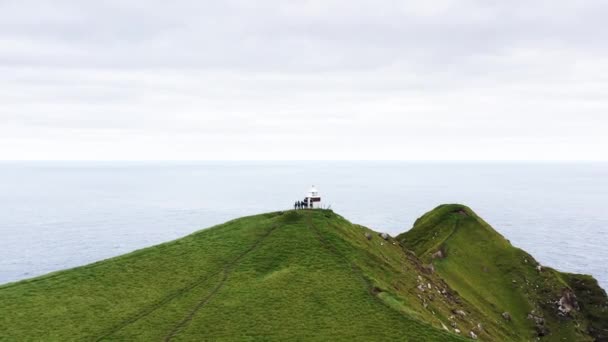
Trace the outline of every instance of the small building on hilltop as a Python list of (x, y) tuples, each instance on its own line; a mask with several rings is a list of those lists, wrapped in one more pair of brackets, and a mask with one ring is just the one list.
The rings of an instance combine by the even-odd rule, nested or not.
[(314, 209), (321, 208), (321, 198), (318, 191), (314, 185), (313, 185), (308, 192), (304, 200), (306, 207)]

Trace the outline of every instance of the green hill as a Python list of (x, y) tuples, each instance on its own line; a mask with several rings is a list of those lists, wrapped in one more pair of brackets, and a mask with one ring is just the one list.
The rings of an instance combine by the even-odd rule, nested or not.
[[(394, 239), (350, 222), (329, 210), (310, 210), (279, 212), (242, 218), (192, 234), (181, 239), (89, 265), (7, 285), (0, 286), (0, 341), (149, 340), (353, 340), (458, 341), (475, 337), (481, 340), (529, 340), (534, 336), (535, 322), (524, 317), (533, 309), (545, 319), (549, 339), (566, 337), (570, 340), (590, 340), (589, 329), (598, 337), (606, 326), (606, 296), (592, 277), (564, 274), (545, 268), (538, 274), (532, 257), (516, 249), (465, 207), (444, 206), (422, 217), (411, 231)], [(550, 317), (551, 304), (543, 304), (545, 300), (558, 300), (568, 290), (577, 296), (577, 307), (563, 317)], [(446, 257), (433, 259), (431, 255), (439, 249), (445, 251)], [(505, 321), (500, 314), (507, 310), (513, 319)], [(474, 236), (480, 241), (466, 241)], [(481, 238), (492, 242), (484, 245)]]
[(411, 230), (397, 237), (403, 246), (425, 261), (433, 264), (436, 271), (462, 298), (484, 314), (486, 321), (496, 322), (507, 331), (509, 340), (525, 340), (534, 335), (553, 341), (576, 341), (597, 340), (604, 341), (608, 340), (608, 302), (606, 294), (591, 276), (562, 273), (541, 265), (529, 254), (515, 247), (467, 207), (460, 205), (442, 205), (418, 219)]

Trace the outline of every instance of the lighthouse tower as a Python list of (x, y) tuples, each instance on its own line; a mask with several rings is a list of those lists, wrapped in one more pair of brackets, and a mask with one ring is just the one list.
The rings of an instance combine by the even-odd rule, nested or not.
[(321, 208), (321, 198), (318, 191), (314, 185), (313, 185), (308, 192), (304, 201), (307, 204), (308, 208), (312, 208), (314, 209)]

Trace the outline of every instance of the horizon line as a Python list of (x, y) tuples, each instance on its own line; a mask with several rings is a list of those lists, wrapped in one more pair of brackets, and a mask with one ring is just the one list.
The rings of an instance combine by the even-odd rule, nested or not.
[(424, 163), (433, 163), (437, 162), (442, 163), (448, 162), (449, 163), (608, 163), (608, 160), (598, 159), (560, 159), (550, 160), (514, 159), (495, 159), (490, 160), (478, 159), (0, 159), (0, 163), (39, 162), (130, 162), (134, 163), (175, 162), (193, 163), (206, 162), (302, 162), (401, 162)]

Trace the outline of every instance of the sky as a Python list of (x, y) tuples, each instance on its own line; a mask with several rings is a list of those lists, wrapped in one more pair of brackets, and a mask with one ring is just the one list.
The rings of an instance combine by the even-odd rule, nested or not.
[(533, 160), (608, 160), (608, 1), (570, 1), (552, 0), (474, 1), (470, 0), (402, 1), (318, 0), (310, 1), (86, 1), (0, 0), (0, 160)]

